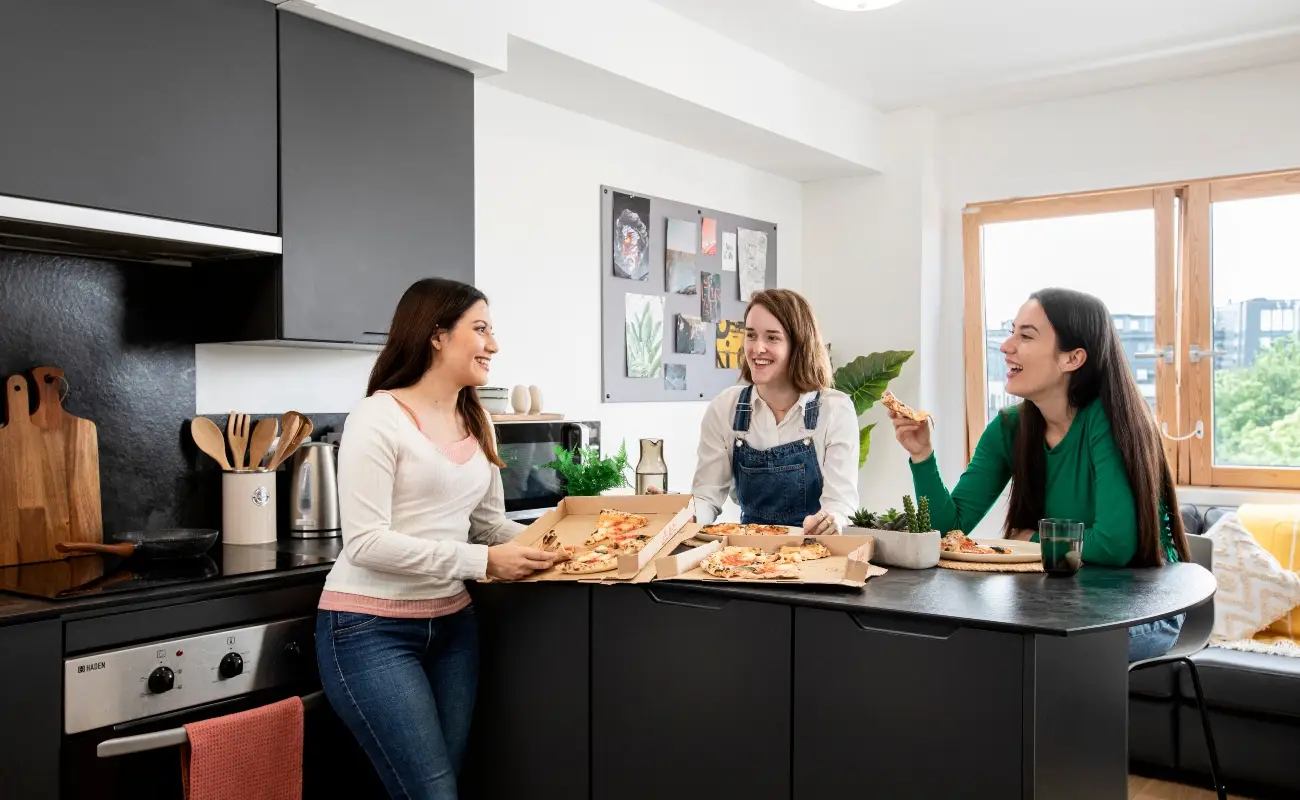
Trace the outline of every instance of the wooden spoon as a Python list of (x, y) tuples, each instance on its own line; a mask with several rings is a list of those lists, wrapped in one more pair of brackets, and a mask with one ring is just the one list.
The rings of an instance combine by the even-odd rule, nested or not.
[(231, 471), (232, 468), (226, 454), (225, 445), (225, 438), (216, 424), (206, 417), (195, 417), (191, 423), (191, 434), (194, 441), (201, 450), (215, 460), (226, 471)]
[(250, 446), (248, 464), (251, 469), (259, 469), (266, 456), (272, 442), (276, 437), (279, 426), (279, 419), (267, 417), (258, 421), (253, 430)]
[(273, 471), (278, 468), (281, 463), (288, 459), (311, 434), (314, 428), (313, 424), (306, 416), (296, 412), (289, 412), (285, 416), (294, 415), (297, 427), (292, 436), (281, 436), (280, 444), (276, 447), (276, 452), (267, 468)]
[(279, 436), (274, 451), (269, 460), (267, 466), (267, 470), (274, 470), (286, 455), (286, 450), (292, 440), (298, 433), (304, 417), (296, 411), (284, 412), (279, 421)]

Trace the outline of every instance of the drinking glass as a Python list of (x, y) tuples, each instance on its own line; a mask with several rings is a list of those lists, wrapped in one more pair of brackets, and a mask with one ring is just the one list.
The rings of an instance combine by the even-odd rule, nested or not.
[(1043, 567), (1046, 573), (1054, 575), (1073, 575), (1083, 566), (1082, 553), (1084, 524), (1080, 521), (1065, 519), (1042, 519), (1039, 524), (1039, 537)]

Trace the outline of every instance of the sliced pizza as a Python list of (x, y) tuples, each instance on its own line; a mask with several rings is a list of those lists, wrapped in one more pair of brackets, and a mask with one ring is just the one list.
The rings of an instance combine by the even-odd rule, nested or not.
[(592, 545), (629, 534), (649, 524), (649, 519), (644, 516), (611, 509), (604, 509), (599, 514), (597, 520), (597, 528), (586, 540), (586, 545)]
[(814, 538), (805, 538), (801, 545), (789, 545), (780, 547), (777, 554), (782, 563), (797, 563), (825, 558), (831, 556), (831, 551), (824, 545)]
[(933, 424), (933, 417), (928, 412), (915, 410), (911, 408), (901, 401), (887, 389), (881, 397), (881, 403), (889, 410), (900, 416), (915, 422), (923, 422), (928, 421)]
[(567, 574), (584, 574), (604, 572), (616, 569), (618, 565), (618, 554), (605, 546), (599, 546), (587, 552), (575, 555), (569, 560), (557, 566), (558, 571)]
[(1008, 547), (985, 545), (980, 544), (972, 540), (959, 530), (954, 530), (945, 535), (941, 541), (941, 550), (949, 552), (980, 555), (999, 554), (1009, 554), (1013, 551)]
[(705, 557), (700, 566), (706, 573), (715, 577), (734, 579), (791, 579), (799, 577), (798, 566), (792, 563), (781, 563), (778, 555), (764, 552), (756, 548), (729, 546), (714, 552)]
[(557, 563), (562, 562), (572, 557), (576, 549), (572, 546), (562, 546), (559, 541), (558, 534), (553, 529), (544, 534), (540, 541), (538, 547), (544, 551), (557, 554), (558, 556)]
[(648, 535), (644, 534), (634, 534), (616, 539), (612, 548), (618, 553), (622, 555), (632, 555), (641, 552), (652, 538)]
[(706, 534), (727, 536), (744, 535), (791, 535), (791, 529), (785, 526), (753, 524), (729, 523), (718, 523), (701, 527), (701, 532)]

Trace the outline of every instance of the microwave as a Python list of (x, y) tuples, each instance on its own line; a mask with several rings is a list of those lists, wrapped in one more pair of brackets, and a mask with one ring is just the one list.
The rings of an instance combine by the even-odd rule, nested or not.
[(531, 522), (556, 506), (566, 494), (559, 473), (542, 465), (554, 460), (556, 447), (572, 450), (577, 447), (600, 447), (600, 423), (595, 421), (528, 421), (528, 422), (495, 422), (498, 454), (505, 465), (501, 472), (507, 518), (522, 522)]

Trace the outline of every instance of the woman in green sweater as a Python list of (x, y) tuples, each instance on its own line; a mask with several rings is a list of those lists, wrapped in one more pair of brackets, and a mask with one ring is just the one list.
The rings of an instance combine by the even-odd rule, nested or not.
[[(950, 494), (937, 470), (928, 427), (890, 413), (898, 440), (910, 455), (916, 495), (927, 498), (936, 529), (971, 531), (984, 517), (1010, 480), (1011, 488), (1005, 531), (1007, 538), (1036, 540), (1040, 518), (1068, 518), (1084, 522), (1083, 562), (1118, 567), (1153, 567), (1189, 559), (1188, 546), (1157, 424), (1130, 371), (1111, 317), (1104, 304), (1095, 297), (1071, 290), (1048, 288), (1032, 295), (1019, 312), (1002, 350), (1007, 362), (1006, 392), (1024, 401), (1000, 412), (983, 433), (970, 463)], [(1129, 629), (1131, 662), (1164, 654), (1176, 640), (1184, 617), (1180, 615)]]

